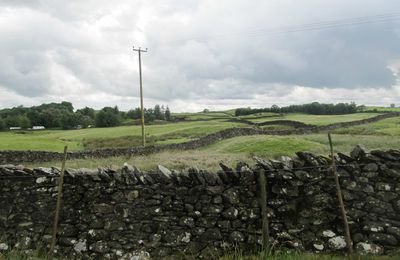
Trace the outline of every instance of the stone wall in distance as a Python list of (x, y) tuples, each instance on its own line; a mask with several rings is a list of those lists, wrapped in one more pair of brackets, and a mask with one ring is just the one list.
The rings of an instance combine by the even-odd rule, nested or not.
[[(293, 126), (295, 129), (281, 130), (265, 130), (254, 128), (230, 128), (222, 130), (218, 132), (207, 135), (200, 138), (182, 143), (157, 145), (142, 147), (122, 148), (90, 150), (84, 151), (68, 152), (68, 159), (100, 158), (118, 156), (132, 156), (137, 155), (150, 154), (171, 149), (186, 150), (194, 149), (212, 144), (225, 139), (241, 136), (262, 135), (276, 135), (283, 136), (296, 134), (297, 135), (316, 133), (323, 131), (330, 131), (335, 129), (361, 125), (376, 122), (388, 118), (400, 116), (400, 112), (392, 112), (365, 119), (347, 122), (342, 122), (319, 126), (306, 125), (296, 121), (278, 120), (256, 124), (260, 126), (271, 124), (281, 124)], [(59, 152), (39, 151), (6, 151), (0, 151), (0, 164), (7, 164), (34, 163), (52, 161), (59, 161), (63, 158), (63, 154)]]

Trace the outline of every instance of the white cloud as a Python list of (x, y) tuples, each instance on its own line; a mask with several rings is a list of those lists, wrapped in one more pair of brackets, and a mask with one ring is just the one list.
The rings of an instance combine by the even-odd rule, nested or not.
[(123, 0), (116, 2), (104, 1), (52, 1), (48, 0), (28, 1), (0, 1), (0, 75), (1, 107), (36, 104), (43, 102), (67, 100), (73, 102), (75, 107), (117, 105), (124, 110), (139, 105), (137, 54), (132, 52), (132, 45), (148, 47), (150, 52), (143, 54), (143, 67), (145, 103), (151, 105), (162, 103), (171, 107), (173, 111), (212, 109), (245, 106), (265, 106), (316, 101), (325, 102), (355, 101), (359, 103), (386, 105), (390, 103), (400, 103), (399, 84), (400, 44), (399, 21), (366, 24), (320, 31), (305, 31), (293, 33), (271, 34), (268, 28), (289, 28), (294, 25), (388, 13), (392, 13), (400, 7), (397, 0), (366, 0), (346, 1), (329, 0), (325, 1), (309, 0), (296, 3), (290, 0), (270, 1), (255, 0), (251, 2), (236, 0), (210, 1), (157, 0), (149, 2), (143, 0), (133, 1)]

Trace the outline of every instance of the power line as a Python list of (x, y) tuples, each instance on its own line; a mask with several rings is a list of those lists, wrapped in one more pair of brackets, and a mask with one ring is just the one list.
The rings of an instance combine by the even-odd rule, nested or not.
[(304, 24), (296, 26), (286, 26), (278, 28), (270, 29), (260, 29), (248, 33), (272, 33), (289, 32), (306, 29), (323, 29), (326, 27), (346, 25), (354, 25), (366, 23), (370, 23), (384, 21), (394, 19), (400, 19), (400, 13), (390, 13), (388, 14), (383, 14), (379, 15), (367, 16), (353, 18), (349, 18), (337, 20), (331, 20)]
[[(306, 28), (300, 28), (292, 29), (284, 31), (280, 31), (265, 33), (255, 33), (247, 35), (249, 36), (262, 36), (266, 34), (271, 34), (269, 35), (276, 34), (280, 34), (291, 33), (309, 31), (324, 30), (329, 29), (333, 29), (341, 27), (346, 27), (350, 26), (357, 25), (371, 24), (373, 22), (369, 21), (356, 21), (349, 23), (335, 24), (329, 25), (329, 24), (321, 26), (314, 26)], [(392, 18), (390, 19), (382, 19), (374, 21), (373, 23), (384, 22), (394, 21), (400, 19), (400, 17), (395, 18), (397, 19)]]
[(331, 20), (318, 22), (302, 24), (297, 26), (287, 26), (268, 29), (258, 29), (250, 31), (233, 33), (226, 34), (222, 34), (206, 36), (202, 37), (202, 36), (179, 40), (173, 42), (200, 41), (205, 41), (225, 37), (235, 37), (242, 36), (253, 37), (268, 36), (291, 33), (310, 31), (325, 30), (338, 28), (343, 27), (365, 25), (365, 24), (382, 23), (400, 20), (400, 12), (389, 13), (376, 15), (356, 17), (336, 20)]

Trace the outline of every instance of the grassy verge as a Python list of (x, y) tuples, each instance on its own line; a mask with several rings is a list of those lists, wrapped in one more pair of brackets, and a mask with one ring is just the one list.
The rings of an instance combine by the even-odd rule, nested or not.
[(265, 259), (272, 260), (344, 260), (342, 259), (351, 260), (380, 260), (395, 259), (399, 259), (399, 256), (371, 256), (359, 255), (355, 254), (350, 256), (327, 254), (310, 253), (289, 251), (277, 251), (273, 252), (267, 251), (263, 251), (259, 253), (254, 255), (244, 255), (239, 252), (232, 255), (228, 255), (220, 258), (222, 260), (267, 260)]
[[(215, 171), (219, 169), (218, 163), (223, 162), (229, 165), (236, 165), (238, 161), (252, 162), (252, 158), (247, 155), (239, 154), (228, 154), (214, 153), (207, 151), (192, 150), (190, 151), (166, 151), (154, 154), (143, 156), (123, 156), (103, 158), (80, 159), (67, 161), (67, 168), (88, 168), (107, 167), (113, 169), (117, 169), (122, 167), (124, 163), (128, 163), (137, 167), (142, 170), (152, 170), (156, 169), (157, 165), (160, 164), (174, 170), (183, 170), (191, 167), (196, 166), (202, 169), (206, 169), (211, 171)], [(35, 163), (26, 164), (26, 166), (31, 168), (38, 167), (49, 167), (62, 165), (57, 161), (51, 161), (53, 162)]]

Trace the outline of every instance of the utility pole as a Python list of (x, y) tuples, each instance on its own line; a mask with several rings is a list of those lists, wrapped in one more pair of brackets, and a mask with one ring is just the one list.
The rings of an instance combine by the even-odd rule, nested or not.
[(147, 52), (147, 48), (144, 50), (140, 48), (142, 47), (137, 48), (136, 50), (134, 46), (133, 47), (133, 51), (137, 51), (138, 52), (139, 62), (139, 70), (140, 88), (140, 94), (141, 112), (141, 117), (142, 135), (142, 146), (145, 147), (145, 132), (144, 117), (144, 113), (143, 98), (142, 79), (141, 60), (141, 52)]

